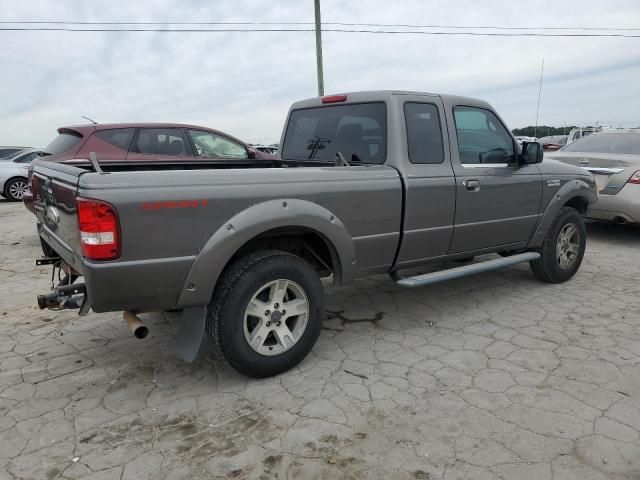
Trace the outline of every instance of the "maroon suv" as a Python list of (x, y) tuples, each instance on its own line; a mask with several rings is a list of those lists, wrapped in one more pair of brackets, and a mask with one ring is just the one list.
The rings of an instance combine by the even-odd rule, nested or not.
[[(224, 159), (273, 159), (273, 156), (256, 150), (240, 140), (219, 131), (198, 126), (179, 124), (103, 124), (62, 127), (57, 130), (59, 135), (44, 150), (47, 161), (71, 163), (87, 162), (91, 152), (95, 152), (100, 164), (125, 161), (130, 162), (161, 161), (174, 162), (178, 161), (195, 162), (199, 160)], [(33, 167), (30, 166), (28, 188), (23, 197), (25, 206), (34, 213), (33, 198), (31, 187), (31, 174)]]

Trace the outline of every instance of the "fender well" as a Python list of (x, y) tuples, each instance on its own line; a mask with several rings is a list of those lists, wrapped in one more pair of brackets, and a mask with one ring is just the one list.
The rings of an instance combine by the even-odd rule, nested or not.
[(192, 266), (178, 300), (177, 308), (208, 304), (220, 275), (228, 263), (249, 252), (267, 248), (273, 248), (290, 252), (305, 258), (323, 275), (328, 275), (332, 270), (334, 277), (334, 283), (347, 282), (355, 277), (355, 249), (351, 236), (342, 222), (332, 213), (324, 207), (305, 200), (293, 199), (278, 199), (256, 204), (237, 214), (218, 229), (201, 250)]
[(545, 234), (551, 226), (557, 214), (562, 207), (567, 206), (574, 208), (583, 215), (585, 215), (589, 206), (597, 201), (597, 196), (595, 182), (585, 178), (568, 181), (556, 192), (546, 207), (541, 220), (536, 229), (528, 245), (528, 248), (537, 248), (542, 244)]

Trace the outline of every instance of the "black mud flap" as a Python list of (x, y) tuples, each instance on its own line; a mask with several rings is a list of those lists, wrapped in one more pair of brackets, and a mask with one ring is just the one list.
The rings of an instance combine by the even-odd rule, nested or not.
[(197, 356), (203, 339), (206, 319), (207, 307), (203, 306), (201, 307), (190, 307), (180, 311), (163, 313), (166, 319), (171, 323), (178, 323), (180, 327), (175, 344), (175, 352), (176, 356), (189, 363), (193, 362)]

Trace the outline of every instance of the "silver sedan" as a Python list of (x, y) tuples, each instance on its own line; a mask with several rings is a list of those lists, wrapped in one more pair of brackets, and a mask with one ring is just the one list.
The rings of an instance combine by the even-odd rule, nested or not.
[(28, 149), (8, 158), (0, 159), (0, 195), (5, 197), (11, 201), (21, 201), (26, 190), (27, 186), (28, 165), (43, 152), (35, 149)]
[(545, 154), (545, 158), (551, 158), (569, 164), (581, 166), (594, 174), (599, 190), (599, 198), (597, 203), (591, 206), (587, 214), (589, 218), (620, 223), (640, 224), (640, 128), (620, 129), (599, 132), (582, 138), (553, 153)]

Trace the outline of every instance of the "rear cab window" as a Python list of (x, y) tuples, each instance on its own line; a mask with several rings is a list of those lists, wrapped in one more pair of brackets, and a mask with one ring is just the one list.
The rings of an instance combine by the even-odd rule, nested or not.
[(406, 102), (404, 106), (407, 135), (407, 142), (409, 159), (411, 163), (418, 164), (441, 164), (444, 160), (444, 150), (440, 119), (436, 105), (430, 103)]
[(312, 160), (330, 162), (335, 161), (338, 151), (350, 164), (381, 164), (385, 162), (387, 153), (387, 133), (386, 106), (384, 102), (371, 102), (373, 103), (347, 104), (317, 107), (295, 110), (291, 112), (282, 149), (282, 158), (292, 160)]

